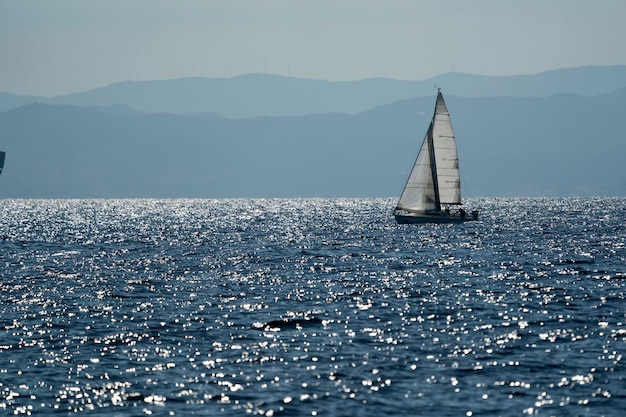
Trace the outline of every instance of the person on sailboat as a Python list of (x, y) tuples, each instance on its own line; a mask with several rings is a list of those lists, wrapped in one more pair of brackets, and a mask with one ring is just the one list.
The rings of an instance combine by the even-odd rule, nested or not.
[(464, 209), (463, 208), (459, 208), (459, 214), (461, 218), (464, 218), (466, 213)]

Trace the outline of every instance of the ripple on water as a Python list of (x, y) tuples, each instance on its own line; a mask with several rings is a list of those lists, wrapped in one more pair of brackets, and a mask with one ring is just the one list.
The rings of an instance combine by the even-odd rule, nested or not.
[(387, 199), (217, 200), (6, 200), (0, 209), (1, 226), (0, 407), (14, 414), (76, 413), (161, 414), (344, 415), (413, 414), (416, 409), (425, 415), (484, 415), (563, 414), (617, 415), (624, 406), (624, 302), (626, 235), (623, 223), (626, 199), (474, 199), (468, 203), (480, 209), (482, 220), (465, 225), (398, 226), (390, 216), (393, 201)]

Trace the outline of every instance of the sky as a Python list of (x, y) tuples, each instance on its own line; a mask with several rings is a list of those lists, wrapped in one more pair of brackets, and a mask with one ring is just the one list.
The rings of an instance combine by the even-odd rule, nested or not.
[(125, 80), (155, 80), (188, 77), (230, 77), (250, 73), (270, 73), (286, 76), (337, 81), (383, 77), (407, 80), (422, 80), (450, 71), (489, 75), (511, 75), (536, 73), (559, 68), (593, 65), (626, 65), (626, 0), (379, 0), (167, 0), (0, 0), (0, 92), (48, 97), (89, 90)]

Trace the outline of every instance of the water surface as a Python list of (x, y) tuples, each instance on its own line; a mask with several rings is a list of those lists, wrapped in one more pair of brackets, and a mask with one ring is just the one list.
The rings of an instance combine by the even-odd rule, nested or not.
[(234, 200), (3, 200), (0, 206), (0, 406), (7, 414), (180, 415), (351, 416), (410, 415), (465, 416), (571, 415), (618, 416), (626, 409), (624, 295), (626, 287), (626, 198), (578, 199), (473, 199), (467, 207), (481, 210), (481, 220), (460, 225), (396, 225), (391, 214), (395, 199)]

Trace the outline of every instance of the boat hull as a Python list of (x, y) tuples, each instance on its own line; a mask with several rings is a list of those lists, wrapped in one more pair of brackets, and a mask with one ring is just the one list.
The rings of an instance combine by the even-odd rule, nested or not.
[(432, 215), (394, 214), (395, 218), (398, 224), (413, 224), (436, 223), (462, 223), (468, 221), (473, 221), (478, 220), (478, 216), (472, 216), (448, 215), (444, 214), (436, 215), (438, 214)]

